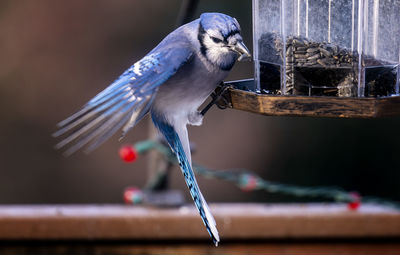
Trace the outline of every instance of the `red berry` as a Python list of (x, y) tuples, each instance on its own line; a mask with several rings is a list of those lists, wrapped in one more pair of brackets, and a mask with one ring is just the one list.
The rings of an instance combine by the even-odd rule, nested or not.
[(351, 193), (350, 194), (350, 195), (353, 199), (353, 201), (348, 203), (347, 205), (349, 210), (356, 210), (360, 207), (361, 203), (361, 197), (357, 192), (353, 192)]
[(127, 145), (126, 146), (122, 146), (119, 151), (120, 158), (124, 161), (128, 163), (134, 162), (137, 159), (138, 155), (137, 151), (136, 150), (133, 146)]

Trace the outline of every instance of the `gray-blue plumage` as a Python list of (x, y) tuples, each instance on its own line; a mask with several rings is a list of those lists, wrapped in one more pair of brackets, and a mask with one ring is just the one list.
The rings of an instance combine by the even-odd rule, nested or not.
[(92, 151), (122, 128), (123, 136), (149, 112), (155, 125), (165, 137), (172, 149), (176, 154), (186, 182), (202, 219), (215, 244), (219, 243), (219, 238), (215, 221), (199, 188), (192, 170), (187, 125), (201, 125), (202, 115), (198, 112), (198, 108), (227, 75), (238, 58), (248, 57), (249, 53), (240, 35), (240, 27), (236, 19), (224, 14), (214, 13), (203, 13), (200, 18), (182, 26), (171, 33), (155, 48), (143, 58), (133, 65), (108, 87), (93, 98), (79, 111), (57, 125), (61, 128), (53, 136), (68, 134), (56, 147), (70, 146), (64, 153), (68, 155), (87, 145), (86, 151)]

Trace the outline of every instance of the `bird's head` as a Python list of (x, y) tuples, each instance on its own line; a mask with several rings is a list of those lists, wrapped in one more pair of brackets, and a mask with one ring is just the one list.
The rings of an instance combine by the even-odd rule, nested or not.
[(218, 13), (203, 13), (200, 17), (200, 21), (198, 37), (201, 48), (201, 52), (207, 60), (225, 70), (230, 70), (233, 66), (236, 60), (249, 59), (251, 56), (248, 49), (243, 42), (243, 39), (240, 33), (240, 26), (236, 19), (224, 14)]

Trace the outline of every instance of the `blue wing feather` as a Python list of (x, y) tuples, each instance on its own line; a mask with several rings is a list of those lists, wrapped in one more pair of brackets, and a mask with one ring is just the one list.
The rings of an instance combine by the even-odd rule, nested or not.
[(127, 70), (115, 81), (109, 86), (93, 98), (79, 111), (58, 124), (59, 130), (52, 135), (56, 137), (67, 134), (69, 135), (55, 146), (60, 148), (72, 143), (72, 146), (66, 151), (66, 155), (69, 155), (90, 143), (89, 148), (89, 152), (99, 146), (121, 128), (125, 125), (123, 135), (129, 130), (141, 119), (147, 114), (158, 88), (162, 84), (175, 74), (178, 69), (189, 60), (192, 55), (190, 49), (184, 44), (166, 47), (161, 43), (157, 48), (133, 65)]
[(208, 207), (201, 193), (196, 180), (190, 163), (186, 155), (179, 136), (173, 126), (170, 125), (154, 114), (152, 114), (152, 119), (154, 124), (160, 131), (163, 134), (171, 148), (174, 152), (178, 160), (181, 169), (193, 200), (207, 230), (211, 237), (214, 244), (218, 246), (219, 239), (218, 232), (215, 227), (215, 222), (212, 215), (207, 215), (209, 211)]

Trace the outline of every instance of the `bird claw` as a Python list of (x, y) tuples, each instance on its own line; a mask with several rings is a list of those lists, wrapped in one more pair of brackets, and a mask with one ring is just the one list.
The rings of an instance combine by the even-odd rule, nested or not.
[(210, 108), (215, 104), (220, 109), (226, 109), (230, 104), (230, 99), (229, 101), (226, 97), (226, 93), (227, 89), (231, 87), (230, 85), (227, 85), (223, 82), (221, 82), (220, 86), (211, 94), (212, 100), (200, 113), (203, 116), (207, 113)]

